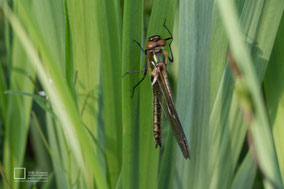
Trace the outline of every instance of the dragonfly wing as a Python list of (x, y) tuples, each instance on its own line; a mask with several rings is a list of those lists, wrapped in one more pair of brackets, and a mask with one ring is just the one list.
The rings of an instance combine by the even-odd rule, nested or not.
[(157, 83), (158, 83), (161, 95), (158, 95), (158, 98), (164, 98), (159, 100), (167, 117), (171, 124), (172, 129), (178, 143), (182, 151), (185, 158), (189, 158), (190, 160), (190, 153), (187, 140), (180, 121), (178, 115), (174, 106), (174, 104), (167, 77), (166, 72), (165, 65), (162, 66), (165, 68), (160, 69), (160, 70), (157, 74)]

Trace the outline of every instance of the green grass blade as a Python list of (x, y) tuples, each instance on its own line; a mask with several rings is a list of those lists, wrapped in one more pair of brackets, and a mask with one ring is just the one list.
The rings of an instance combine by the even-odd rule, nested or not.
[(283, 125), (284, 121), (283, 117), (284, 113), (284, 88), (283, 84), (284, 76), (284, 68), (283, 64), (284, 60), (284, 56), (282, 52), (283, 51), (284, 37), (284, 17), (283, 14), (280, 25), (271, 56), (270, 60), (270, 64), (268, 66), (264, 80), (264, 84), (265, 94), (267, 102), (268, 112), (269, 110), (270, 119), (273, 130), (274, 141), (276, 149), (282, 179), (282, 183), (284, 183), (284, 151), (283, 153), (284, 145), (284, 136), (283, 138), (284, 129)]
[(35, 122), (35, 125), (38, 133), (46, 149), (50, 155), (51, 157), (52, 155), (52, 154), (48, 143), (43, 132), (41, 128), (38, 120), (34, 112), (32, 112), (32, 116)]
[[(44, 170), (50, 172), (48, 173), (52, 173), (52, 165), (51, 163), (53, 156), (50, 149), (46, 136), (48, 135), (45, 131), (44, 124), (40, 123), (38, 119), (37, 118), (41, 118), (45, 115), (44, 114), (40, 114), (38, 110), (38, 115), (36, 118), (36, 115), (34, 111), (32, 111), (29, 134), (30, 138), (28, 139), (31, 141), (31, 145), (34, 151), (35, 157), (34, 161), (36, 162), (39, 170)], [(25, 164), (23, 165), (26, 165), (28, 161), (29, 160), (25, 159)], [(59, 166), (62, 164), (58, 164)], [(37, 109), (32, 109), (35, 110)], [(49, 182), (51, 181), (50, 179)]]
[(217, 8), (216, 3), (214, 3), (212, 15), (211, 35), (210, 56), (210, 62), (211, 66), (210, 75), (210, 84), (211, 108), (211, 110), (213, 106), (216, 98), (226, 65), (227, 61), (226, 60), (228, 48), (228, 40), (225, 36), (225, 31), (219, 11), (218, 6)]
[[(67, 169), (68, 171), (68, 166), (67, 162), (69, 162), (68, 155), (68, 154), (70, 150), (69, 148), (61, 148), (60, 142), (62, 142), (63, 134), (62, 135), (62, 130), (54, 119), (48, 114), (46, 114), (46, 122), (47, 126), (48, 140), (51, 152), (53, 159), (52, 163), (54, 168), (56, 183), (57, 188), (70, 188), (71, 184), (70, 179), (68, 179), (68, 174)], [(61, 166), (57, 165), (60, 164)]]
[(72, 40), (70, 26), (68, 5), (67, 0), (64, 0), (65, 21), (65, 73), (67, 82), (70, 89), (71, 90), (75, 101), (77, 101), (75, 87), (75, 76), (77, 72), (75, 74), (74, 68), (74, 64), (72, 50), (73, 52), (72, 45)]
[(21, 91), (11, 90), (7, 90), (3, 93), (6, 94), (13, 94), (20, 95), (24, 96), (31, 97), (36, 100), (38, 100), (44, 102), (48, 102), (47, 100), (40, 96), (35, 94), (23, 92)]
[[(136, 188), (139, 183), (138, 179), (139, 175), (139, 119), (139, 115), (137, 91), (131, 99), (132, 88), (138, 81), (137, 74), (130, 74), (125, 76), (122, 80), (122, 112), (123, 132), (122, 169), (122, 188), (129, 189)], [(125, 0), (124, 3), (123, 27), (122, 50), (122, 73), (121, 75), (129, 71), (134, 71), (139, 70), (139, 66), (141, 54), (141, 51), (133, 41), (134, 40), (141, 41), (142, 31), (142, 21), (143, 1), (138, 2), (130, 0)]]
[[(48, 105), (49, 104), (50, 105), (48, 100), (40, 96), (35, 94), (27, 93), (20, 91), (11, 90), (7, 90), (6, 92), (5, 90), (5, 94), (15, 94), (25, 96), (32, 97), (35, 102), (42, 108), (47, 112), (50, 113), (50, 114), (53, 118), (58, 119), (55, 114), (52, 110)], [(47, 102), (48, 104), (46, 104)]]
[[(255, 116), (251, 124), (251, 130), (256, 152), (260, 167), (265, 175), (265, 187), (271, 187), (276, 185), (278, 187), (282, 187), (282, 183), (279, 170), (274, 146), (271, 133), (269, 126), (268, 119), (265, 111), (263, 102), (260, 93), (259, 82), (257, 79), (256, 74), (253, 68), (252, 61), (244, 42), (240, 28), (238, 24), (237, 17), (233, 4), (230, 2), (220, 0), (218, 3), (220, 10), (224, 23), (229, 39), (231, 43), (231, 48), (235, 58), (243, 74), (244, 79), (247, 89), (252, 97), (252, 102), (255, 109)], [(278, 28), (279, 22), (279, 15), (282, 15), (279, 10), (277, 19), (278, 21), (273, 28)], [(283, 3), (280, 4), (281, 11), (283, 11)]]
[(6, 184), (8, 188), (12, 188), (11, 187), (9, 183), (9, 181), (6, 174), (4, 169), (1, 163), (0, 164), (0, 170), (2, 177), (4, 183), (5, 181), (5, 185)]
[[(82, 116), (83, 121), (91, 131), (97, 135), (98, 127), (98, 102), (99, 80), (99, 52), (100, 50), (98, 29), (96, 11), (96, 5), (94, 1), (87, 0), (79, 2), (75, 1), (67, 1), (70, 26), (71, 37), (70, 41), (71, 41), (70, 47), (72, 50), (71, 55), (73, 57), (69, 64), (74, 66), (74, 71), (77, 72), (77, 76), (75, 86), (78, 98), (79, 110), (81, 111), (83, 108), (86, 101), (87, 106), (84, 109)], [(92, 140), (89, 138), (90, 142)]]
[(174, 178), (176, 166), (176, 162), (177, 148), (176, 141), (173, 135), (172, 131), (171, 130), (168, 134), (166, 144), (165, 142), (165, 146), (163, 155), (159, 171), (158, 184), (158, 188), (168, 189), (169, 188), (173, 188)]
[(205, 2), (201, 1), (180, 1), (180, 18), (179, 63), (177, 99), (177, 110), (180, 114), (180, 118), (189, 141), (189, 144), (192, 156), (192, 160), (184, 160), (183, 156), (178, 152), (177, 164), (177, 175), (180, 177), (176, 179), (177, 187), (187, 188), (188, 186), (192, 186), (194, 188), (208, 188), (209, 186), (208, 180), (209, 144), (208, 138), (209, 128), (210, 98), (208, 94), (210, 94), (210, 77), (209, 73), (210, 69), (209, 54), (209, 41), (212, 9), (213, 1), (209, 1)]
[[(25, 32), (14, 15), (7, 9), (5, 13), (11, 23), (14, 30), (21, 40), (22, 43), (25, 47), (25, 49), (31, 60), (32, 65), (35, 67), (41, 82), (45, 89), (52, 103), (53, 108), (60, 119), (60, 121), (65, 132), (65, 137), (68, 138), (68, 144), (71, 146), (72, 152), (79, 166), (83, 171), (81, 171), (84, 176), (87, 163), (95, 177), (97, 187), (108, 188), (107, 182), (102, 170), (103, 170), (95, 155), (91, 142), (88, 137), (87, 131), (82, 129), (83, 127), (78, 111), (63, 77), (62, 76), (58, 62), (60, 62), (60, 56), (52, 55), (50, 53), (53, 49), (43, 39), (43, 32), (42, 34), (36, 23), (32, 24), (34, 17), (30, 17), (32, 13), (31, 11), (27, 12), (24, 4), (20, 4), (22, 9), (25, 13), (22, 17), (26, 26), (30, 26), (29, 30), (32, 35), (35, 42), (39, 47), (45, 67), (44, 68), (33, 45), (27, 36)], [(47, 4), (41, 4), (38, 2), (37, 6), (43, 6)], [(83, 161), (82, 153), (83, 154), (86, 161)], [(52, 18), (47, 17), (49, 21)], [(52, 78), (52, 82), (50, 82), (50, 78)], [(47, 26), (40, 26), (44, 28)], [(38, 10), (44, 11), (41, 9), (37, 9)], [(81, 145), (83, 149), (80, 148)]]
[(6, 81), (2, 66), (2, 62), (0, 65), (0, 102), (1, 118), (2, 118), (4, 123), (7, 121), (5, 121), (6, 117), (7, 96), (5, 94), (4, 96), (4, 91), (8, 90), (7, 89)]
[(232, 182), (232, 184), (231, 188), (233, 189), (248, 188), (252, 188), (255, 179), (256, 171), (256, 165), (250, 152), (248, 152), (245, 158), (239, 168)]
[[(159, 188), (163, 189), (178, 188), (216, 188), (220, 189), (235, 188), (283, 188), (284, 180), (283, 126), (284, 98), (283, 82), (284, 78), (283, 54), (284, 34), (284, 0), (228, 0), (191, 1), (185, 0), (144, 0), (140, 1), (124, 0), (88, 0), (80, 1), (70, 0), (48, 1), (26, 0), (0, 1), (0, 83), (0, 139), (0, 174), (1, 188), (37, 188), (41, 186), (45, 188), (121, 188), (130, 189)], [(156, 149), (153, 134), (153, 95), (149, 72), (141, 84), (135, 89), (134, 98), (131, 97), (133, 87), (143, 78), (143, 72), (121, 76), (127, 72), (143, 70), (146, 56), (133, 40), (140, 42), (144, 50), (149, 36), (158, 35), (167, 39), (170, 35), (162, 25), (165, 21), (174, 38), (172, 45), (174, 63), (167, 63), (167, 72), (177, 111), (189, 143), (192, 159), (185, 160), (168, 123), (167, 118), (163, 115), (162, 147)], [(13, 182), (14, 167), (25, 167), (29, 170), (49, 171), (49, 179), (47, 184), (39, 183)], [(170, 57), (169, 42), (164, 49)], [(46, 96), (41, 96), (40, 90), (46, 91)], [(9, 10), (8, 4), (12, 5), (14, 10)], [(235, 74), (238, 67), (241, 74)]]
[[(139, 162), (140, 168), (139, 173), (140, 171), (139, 182), (140, 188), (157, 188), (159, 178), (157, 178), (158, 172), (158, 162), (159, 148), (155, 149), (152, 126), (153, 126), (153, 94), (150, 77), (147, 75), (144, 81), (139, 85), (140, 91), (140, 131), (140, 157)], [(159, 35), (163, 38), (169, 37), (169, 34), (163, 26), (164, 21), (166, 20), (166, 25), (173, 34), (173, 25), (177, 3), (177, 1), (165, 0), (156, 0), (154, 2), (148, 27), (148, 31), (146, 36), (145, 43), (147, 42), (149, 37), (153, 35)], [(140, 69), (141, 71), (144, 67), (144, 62), (146, 57), (144, 56)], [(164, 176), (162, 176), (163, 179), (168, 179)], [(166, 144), (164, 140), (162, 146)], [(140, 77), (137, 76), (137, 78), (142, 78), (140, 73)], [(137, 46), (134, 48), (139, 49), (139, 47)], [(167, 50), (169, 50), (167, 45)], [(170, 66), (167, 67), (170, 69)]]
[[(30, 112), (32, 104), (32, 99), (21, 96), (15, 95), (6, 95), (7, 102), (5, 111), (7, 111), (5, 120), (6, 120), (5, 130), (4, 149), (4, 166), (11, 188), (17, 188), (18, 184), (14, 182), (13, 177), (15, 167), (21, 167), (23, 164), (29, 125), (30, 116)], [(11, 81), (9, 89), (12, 90), (23, 91), (27, 93), (32, 93), (34, 89), (34, 85), (26, 75), (16, 71), (16, 69), (21, 70), (29, 75), (33, 78), (35, 77), (35, 73), (32, 67), (28, 63), (29, 61), (25, 52), (24, 47), (20, 44), (20, 40), (16, 37), (13, 42), (12, 57), (12, 68), (10, 74), (10, 81)], [(20, 15), (23, 13), (19, 12), (16, 14)]]
[(121, 91), (121, 40), (122, 36), (121, 31), (121, 14), (119, 1), (113, 0), (103, 1), (97, 0), (97, 11), (100, 45), (100, 57), (101, 67), (104, 109), (104, 129), (105, 135), (106, 155), (107, 153), (106, 159), (111, 181), (111, 188), (114, 188), (120, 173), (122, 160), (121, 156), (122, 146), (122, 134)]
[[(96, 11), (97, 6), (96, 1), (88, 0), (86, 1), (67, 1), (67, 5), (69, 18), (71, 39), (70, 37), (71, 44), (69, 44), (72, 51), (70, 57), (73, 57), (70, 61), (70, 67), (73, 63), (75, 73), (75, 87), (77, 95), (77, 101), (83, 122), (99, 141), (104, 141), (104, 138), (100, 138), (100, 127), (98, 124), (99, 105), (100, 75), (99, 61), (100, 57), (100, 47), (99, 38), (98, 19)], [(100, 155), (99, 151), (95, 149), (98, 155), (98, 158), (101, 166), (105, 171), (105, 160)], [(87, 180), (89, 187), (93, 187), (94, 185), (91, 173), (89, 171)], [(94, 144), (92, 138), (88, 136), (88, 141), (90, 144)]]
[[(226, 66), (226, 68), (221, 81), (217, 96), (215, 100), (211, 116), (210, 125), (211, 123), (211, 139), (212, 149), (211, 153), (212, 163), (212, 174), (212, 187), (218, 187), (216, 188), (224, 187), (226, 188), (230, 186), (241, 149), (246, 133), (247, 127), (243, 121), (241, 113), (239, 109), (239, 102), (237, 99), (237, 95), (233, 92), (234, 88), (234, 83), (230, 72)], [(253, 58), (255, 62), (257, 74), (260, 83), (263, 77), (264, 73), (274, 40), (275, 34), (277, 30), (279, 21), (279, 16), (281, 8), (276, 4), (268, 2), (263, 4), (263, 2), (247, 1), (244, 5), (241, 1), (237, 4), (238, 8), (243, 6), (241, 17), (240, 16), (242, 28), (245, 28), (242, 34), (248, 33), (247, 40), (251, 50)], [(230, 18), (230, 15), (225, 17)], [(231, 150), (233, 145), (234, 150)], [(272, 22), (270, 18), (274, 19)], [(256, 42), (252, 42), (253, 39)]]

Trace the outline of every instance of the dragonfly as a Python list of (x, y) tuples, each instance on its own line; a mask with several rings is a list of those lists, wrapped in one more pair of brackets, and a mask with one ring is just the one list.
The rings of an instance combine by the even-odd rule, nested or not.
[[(161, 140), (162, 136), (162, 113), (161, 108), (165, 112), (166, 116), (169, 121), (175, 137), (185, 159), (189, 158), (190, 160), (191, 156), (187, 140), (184, 132), (179, 118), (177, 112), (175, 108), (169, 83), (167, 76), (167, 65), (168, 61), (173, 62), (174, 60), (171, 45), (173, 38), (172, 34), (166, 25), (166, 19), (163, 25), (171, 37), (164, 39), (159, 35), (150, 36), (146, 45), (146, 50), (144, 50), (140, 43), (134, 40), (134, 41), (140, 48), (146, 56), (145, 62), (143, 70), (137, 71), (126, 72), (122, 77), (126, 75), (131, 73), (135, 73), (144, 72), (142, 79), (133, 87), (132, 92), (132, 96), (133, 98), (135, 88), (144, 80), (147, 74), (147, 71), (149, 71), (151, 79), (153, 92), (153, 130), (154, 138), (156, 145), (156, 149), (159, 145), (161, 148), (162, 142)], [(164, 49), (168, 40), (170, 40), (169, 45), (171, 56), (170, 58), (167, 53)]]

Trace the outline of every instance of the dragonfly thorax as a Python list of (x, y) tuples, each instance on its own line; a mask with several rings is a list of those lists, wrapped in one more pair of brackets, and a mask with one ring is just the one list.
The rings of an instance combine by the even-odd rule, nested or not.
[(155, 53), (153, 55), (153, 61), (155, 64), (163, 62), (162, 63), (166, 62), (165, 61), (165, 57), (164, 54), (160, 51), (161, 52)]
[(160, 52), (155, 53), (151, 53), (150, 56), (150, 60), (149, 58), (151, 69), (153, 69), (157, 64), (162, 63), (166, 63), (166, 59), (164, 54), (163, 51), (163, 50), (158, 51)]

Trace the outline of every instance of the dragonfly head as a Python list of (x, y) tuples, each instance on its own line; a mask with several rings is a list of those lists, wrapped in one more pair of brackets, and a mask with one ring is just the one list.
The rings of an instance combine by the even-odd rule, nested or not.
[(166, 44), (166, 41), (163, 39), (158, 35), (155, 35), (151, 36), (148, 40), (148, 41), (146, 45), (146, 49), (149, 50), (159, 50), (164, 48)]

